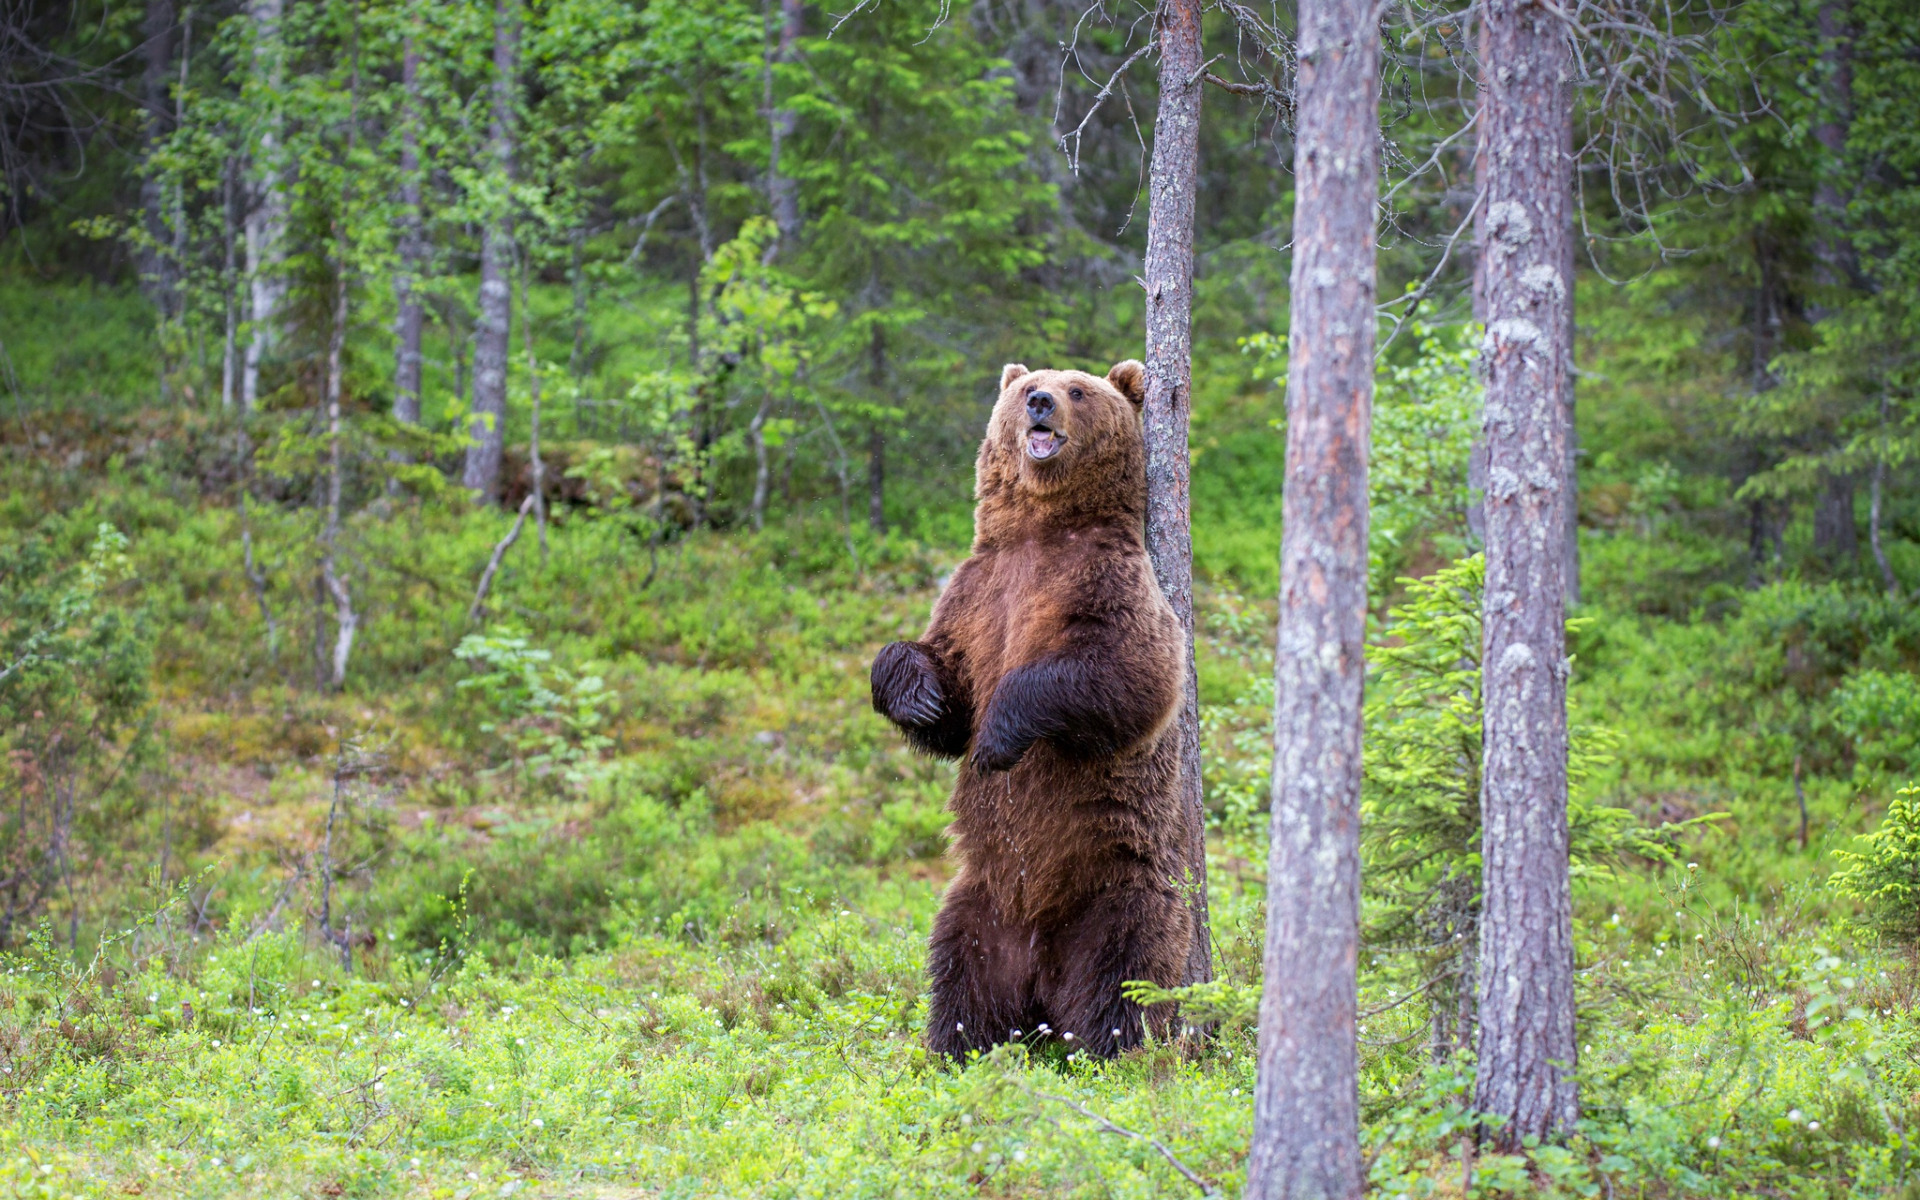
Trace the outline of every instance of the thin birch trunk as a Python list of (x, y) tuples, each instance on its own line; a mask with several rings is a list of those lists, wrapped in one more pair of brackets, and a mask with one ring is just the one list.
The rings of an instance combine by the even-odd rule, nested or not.
[(1267, 918), (1253, 1138), (1246, 1195), (1261, 1200), (1344, 1200), (1361, 1196), (1365, 1180), (1359, 1142), (1357, 1023), (1361, 721), (1368, 578), (1368, 471), (1375, 337), (1379, 18), (1373, 0), (1301, 0), (1287, 423)]
[[(885, 496), (885, 438), (881, 422), (876, 420), (870, 423), (868, 435), (868, 519), (870, 529), (877, 537), (886, 533)], [(869, 372), (876, 403), (884, 403), (886, 396), (886, 345), (883, 325), (876, 319), (871, 327)]]
[(1160, 49), (1159, 98), (1149, 179), (1150, 209), (1143, 277), (1146, 290), (1146, 397), (1143, 408), (1148, 496), (1145, 542), (1161, 589), (1183, 626), (1188, 671), (1177, 726), (1180, 751), (1180, 803), (1188, 839), (1189, 903), (1194, 927), (1183, 981), (1190, 983), (1212, 979), (1206, 882), (1205, 825), (1198, 732), (1197, 677), (1194, 659), (1189, 436), (1191, 401), (1191, 323), (1194, 226), (1203, 81), (1200, 0), (1164, 0), (1155, 20)]
[(1572, 166), (1565, 153), (1567, 30), (1561, 19), (1532, 0), (1486, 0), (1487, 50), (1481, 88), (1488, 160), (1500, 166), (1486, 177), (1487, 235), (1480, 268), (1488, 322), (1480, 357), (1486, 382), (1482, 437), (1487, 447), (1486, 576), (1483, 603), (1484, 762), (1482, 780), (1482, 891), (1475, 1107), (1506, 1120), (1491, 1136), (1500, 1150), (1516, 1149), (1524, 1136), (1551, 1138), (1569, 1131), (1578, 1114), (1567, 810), (1566, 655), (1564, 640), (1568, 437), (1571, 280), (1564, 276), (1571, 225)]
[(223, 309), (223, 327), (221, 405), (223, 412), (230, 413), (234, 410), (238, 380), (237, 342), (238, 316), (235, 293), (236, 268), (234, 208), (235, 194), (234, 179), (236, 164), (229, 158), (223, 172), (222, 199), (222, 235), (223, 261), (221, 278)]
[(530, 423), (529, 459), (537, 534), (542, 562), (546, 562), (549, 555), (547, 527), (547, 508), (544, 493), (545, 471), (540, 449), (541, 389), (539, 366), (535, 352), (530, 284), (530, 267), (527, 257), (523, 255), (521, 267), (522, 328), (529, 383)]
[(423, 197), (418, 136), (420, 54), (412, 30), (404, 36), (402, 55), (399, 171), (400, 175), (400, 235), (398, 241), (398, 268), (394, 277), (396, 354), (393, 417), (400, 422), (416, 426), (421, 420), (423, 306), (417, 292), (425, 254), (422, 205)]
[(756, 473), (750, 513), (752, 527), (757, 533), (763, 529), (770, 484), (770, 465), (764, 430), (772, 402), (772, 391), (765, 388), (756, 412), (749, 425), (748, 434), (755, 455)]
[[(344, 427), (343, 423), (344, 349), (349, 311), (350, 262), (346, 221), (352, 202), (350, 182), (340, 199), (341, 213), (335, 218), (335, 293), (327, 359), (326, 396), (328, 474), (321, 577), (334, 606), (335, 638), (331, 658), (330, 686), (339, 690), (344, 684), (358, 622), (348, 583), (339, 568), (338, 545), (342, 514), (344, 482)], [(358, 81), (356, 46), (346, 143), (346, 161), (351, 162), (356, 141)]]
[(1875, 460), (1871, 482), (1869, 536), (1871, 550), (1879, 568), (1889, 596), (1896, 600), (1901, 598), (1901, 588), (1884, 549), (1882, 538), (1882, 505), (1889, 451), (1886, 433), (1890, 404), (1889, 395), (1883, 390), (1880, 397), (1879, 412), (1881, 438)]
[(463, 483), (480, 503), (498, 499), (503, 452), (511, 310), (511, 288), (508, 275), (512, 255), (511, 198), (508, 193), (514, 173), (514, 92), (518, 66), (518, 0), (496, 0), (490, 146), (493, 170), (492, 188), (496, 190), (483, 238), (476, 345), (474, 349), (471, 436), (463, 473)]
[(261, 396), (261, 374), (279, 343), (279, 323), (287, 286), (284, 276), (286, 227), (288, 216), (285, 170), (280, 143), (281, 123), (277, 97), (280, 89), (282, 53), (280, 38), (284, 0), (251, 0), (248, 7), (255, 43), (251, 70), (263, 80), (262, 91), (268, 106), (258, 138), (253, 169), (254, 187), (245, 223), (250, 334), (244, 354), (241, 377), (241, 411), (253, 412)]
[[(779, 235), (778, 240), (768, 248), (768, 261), (797, 242), (802, 226), (796, 181), (782, 171), (781, 158), (786, 144), (793, 136), (797, 123), (795, 110), (776, 106), (773, 65), (791, 63), (797, 60), (797, 43), (801, 32), (803, 16), (803, 0), (780, 0), (781, 23), (777, 48), (767, 52), (764, 73), (764, 103), (769, 123), (769, 164), (766, 183), (769, 208)], [(763, 24), (768, 20), (767, 0), (763, 0)]]

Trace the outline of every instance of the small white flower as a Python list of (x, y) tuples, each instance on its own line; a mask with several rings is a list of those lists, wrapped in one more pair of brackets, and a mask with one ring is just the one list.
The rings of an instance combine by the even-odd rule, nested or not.
[(223, 1160), (219, 1157), (214, 1157), (210, 1160), (212, 1166), (221, 1166)]
[(1803, 1114), (1797, 1107), (1790, 1110), (1787, 1116), (1789, 1122), (1797, 1124), (1802, 1120)]
[(1026, 1152), (1022, 1149), (1017, 1149), (1013, 1155), (1013, 1159), (1017, 1162), (1023, 1162), (1026, 1158)]
[(1709, 1149), (1718, 1149), (1721, 1145), (1721, 1139), (1717, 1136), (1710, 1136), (1707, 1140), (1706, 1144)]
[(1022, 1031), (1016, 1028), (1010, 1031), (1010, 1037), (1017, 1039), (1022, 1036)]
[(973, 1143), (972, 1142), (971, 1151), (976, 1154), (983, 1152), (984, 1148), (984, 1143), (977, 1141)]
[(1811, 1131), (1818, 1131), (1821, 1127), (1819, 1122), (1817, 1120), (1808, 1122), (1807, 1128)]
[(1696, 862), (1689, 862), (1686, 868), (1690, 871), (1698, 870), (1699, 864)]
[(1118, 1037), (1121, 1035), (1121, 1031), (1119, 1028), (1115, 1028), (1111, 1031), (1113, 1036)]
[(526, 1043), (524, 1038), (516, 1038), (514, 1043), (518, 1046), (525, 1046)]
[(964, 1024), (960, 1022), (956, 1022), (955, 1028), (958, 1033), (964, 1031)]
[(149, 1003), (157, 1003), (159, 999), (158, 993), (148, 995), (147, 999)]
[(416, 1157), (410, 1159), (410, 1165), (415, 1168), (421, 1167), (421, 1160)]
[(531, 1124), (533, 1128), (539, 1129), (544, 1128), (544, 1123), (543, 1119), (537, 1117), (532, 1119)]
[(960, 1122), (963, 1127), (971, 1125), (973, 1119), (970, 1113), (963, 1113), (960, 1118)]
[(316, 989), (322, 986), (321, 981), (317, 980), (312, 980), (311, 986)]
[(220, 1040), (214, 1039), (211, 1043), (212, 1047), (219, 1048), (222, 1044)]
[(1070, 1030), (1062, 1034), (1063, 1040), (1070, 1041), (1074, 1040), (1074, 1035)]

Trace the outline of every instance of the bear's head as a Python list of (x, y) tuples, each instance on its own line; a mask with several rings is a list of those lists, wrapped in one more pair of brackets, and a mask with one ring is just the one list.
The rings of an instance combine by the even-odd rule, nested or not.
[(1070, 511), (1090, 517), (1145, 514), (1144, 446), (1141, 415), (1145, 394), (1145, 369), (1138, 360), (1119, 362), (1103, 377), (1076, 370), (1031, 370), (1018, 363), (1003, 368), (1000, 391), (977, 462), (976, 493), (983, 519), (997, 515), (989, 510), (1004, 506), (1027, 517), (1042, 512), (1060, 517)]

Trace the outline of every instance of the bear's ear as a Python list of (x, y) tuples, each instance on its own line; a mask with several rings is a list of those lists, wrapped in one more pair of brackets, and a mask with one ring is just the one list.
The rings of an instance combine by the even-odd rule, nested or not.
[(1004, 392), (1015, 380), (1030, 373), (1026, 365), (1015, 363), (1008, 363), (1003, 368), (1000, 383), (1000, 390)]
[(1144, 365), (1136, 359), (1119, 362), (1108, 371), (1107, 380), (1135, 406), (1142, 406), (1146, 397), (1146, 381)]

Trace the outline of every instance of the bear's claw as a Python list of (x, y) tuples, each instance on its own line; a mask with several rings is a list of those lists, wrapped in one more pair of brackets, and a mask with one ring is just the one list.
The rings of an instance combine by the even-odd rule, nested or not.
[(926, 660), (925, 652), (911, 643), (897, 642), (885, 646), (876, 657), (871, 672), (872, 703), (875, 710), (899, 725), (918, 728), (928, 727), (939, 721), (944, 711), (944, 695), (931, 663)]

